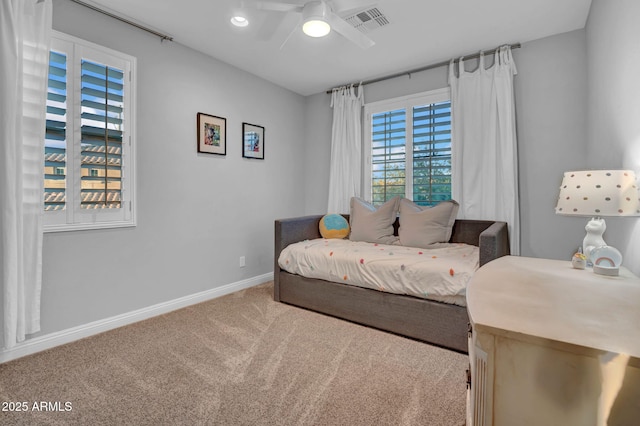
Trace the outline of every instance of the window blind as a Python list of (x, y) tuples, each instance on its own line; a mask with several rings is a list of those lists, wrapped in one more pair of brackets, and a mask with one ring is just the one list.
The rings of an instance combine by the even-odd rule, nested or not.
[(405, 196), (406, 174), (406, 112), (405, 108), (372, 115), (372, 199), (373, 204), (378, 205), (398, 195)]
[(123, 109), (124, 74), (122, 70), (82, 59), (81, 64), (81, 205), (83, 209), (121, 208), (122, 176)]
[(383, 101), (365, 108), (374, 109), (367, 118), (371, 123), (368, 131), (366, 144), (370, 144), (370, 191), (373, 204), (379, 205), (398, 195), (411, 199), (417, 204), (425, 206), (433, 205), (451, 198), (451, 104), (448, 92), (441, 90), (420, 95), (397, 100)]
[(64, 210), (66, 203), (66, 154), (67, 132), (66, 122), (67, 118), (67, 56), (51, 50), (50, 55), (46, 111), (45, 150), (44, 193), (45, 210)]
[(420, 205), (434, 205), (451, 197), (451, 103), (449, 101), (413, 107), (413, 201)]

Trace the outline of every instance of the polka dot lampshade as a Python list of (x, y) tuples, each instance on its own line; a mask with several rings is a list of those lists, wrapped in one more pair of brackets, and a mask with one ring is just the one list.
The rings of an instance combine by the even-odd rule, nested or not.
[(591, 216), (595, 217), (608, 216), (640, 216), (640, 195), (635, 173), (629, 170), (588, 170), (586, 171), (575, 171), (565, 172), (561, 186), (555, 212), (562, 215)]

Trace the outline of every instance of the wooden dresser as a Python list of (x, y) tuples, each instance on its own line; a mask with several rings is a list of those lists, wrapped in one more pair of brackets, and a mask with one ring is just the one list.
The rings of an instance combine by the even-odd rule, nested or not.
[(582, 270), (573, 269), (570, 261), (562, 261), (510, 256), (505, 256), (486, 264), (476, 272), (467, 289), (467, 304), (471, 325), (469, 352), (471, 368), (468, 421), (473, 426), (494, 425), (580, 425), (640, 425), (640, 280), (623, 267), (617, 277), (597, 275), (589, 268)]

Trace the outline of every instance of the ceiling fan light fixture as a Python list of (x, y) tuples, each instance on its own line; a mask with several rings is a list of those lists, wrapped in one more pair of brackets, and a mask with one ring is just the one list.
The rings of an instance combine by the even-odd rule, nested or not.
[(311, 37), (323, 37), (327, 35), (331, 31), (331, 27), (326, 21), (317, 19), (313, 19), (306, 21), (303, 25), (302, 29), (305, 34)]
[(305, 5), (302, 12), (303, 18), (303, 24), (302, 28), (304, 33), (311, 37), (324, 37), (331, 31), (331, 27), (328, 22), (328, 18), (330, 10), (328, 5), (323, 1), (311, 1)]

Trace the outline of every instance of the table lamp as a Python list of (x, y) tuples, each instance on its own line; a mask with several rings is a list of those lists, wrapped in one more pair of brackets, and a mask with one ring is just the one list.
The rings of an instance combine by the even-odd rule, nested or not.
[[(589, 261), (592, 250), (606, 245), (602, 235), (607, 227), (603, 217), (620, 216), (640, 216), (640, 197), (635, 172), (628, 170), (586, 170), (565, 172), (560, 188), (558, 200), (555, 210), (556, 214), (591, 217), (585, 228), (586, 235), (583, 241), (583, 252)], [(618, 253), (617, 259), (610, 262), (616, 263), (615, 268), (616, 272), (621, 261), (621, 257), (615, 248), (610, 250)], [(607, 267), (594, 268), (594, 272), (603, 273)]]

